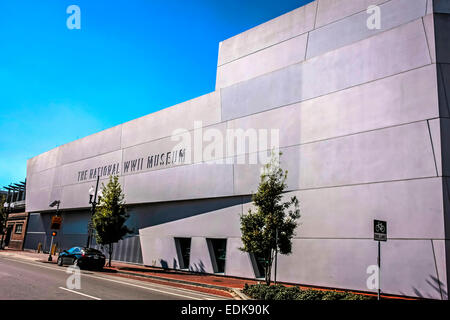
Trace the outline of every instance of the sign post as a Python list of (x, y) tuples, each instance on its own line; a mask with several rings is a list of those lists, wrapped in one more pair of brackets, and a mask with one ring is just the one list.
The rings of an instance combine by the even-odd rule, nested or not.
[[(58, 215), (54, 215), (56, 216), (52, 216), (51, 225), (51, 229), (53, 230), (59, 230), (62, 222), (62, 217)], [(50, 245), (48, 261), (52, 261), (52, 257), (51, 253), (52, 253), (53, 240), (57, 233), (54, 231), (52, 233), (51, 243)]]
[(380, 300), (381, 286), (381, 241), (387, 241), (387, 222), (385, 221), (378, 220), (374, 220), (374, 240), (379, 242), (378, 243), (378, 256), (377, 260), (378, 268), (378, 295), (377, 293), (378, 300)]

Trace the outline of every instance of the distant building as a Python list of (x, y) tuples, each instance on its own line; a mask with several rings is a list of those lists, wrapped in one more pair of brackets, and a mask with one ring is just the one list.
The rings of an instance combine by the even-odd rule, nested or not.
[(4, 205), (4, 209), (7, 213), (7, 220), (5, 226), (5, 230), (1, 241), (4, 247), (14, 249), (22, 250), (24, 246), (28, 217), (25, 207), (26, 193), (26, 182), (19, 182), (21, 183), (16, 183), (3, 187), (6, 191), (1, 192), (6, 196), (6, 201)]
[[(293, 241), (293, 254), (278, 258), (278, 281), (309, 285), (369, 291), (367, 270), (377, 263), (377, 244), (373, 239), (373, 219), (387, 220), (388, 241), (382, 244), (382, 267), (381, 288), (384, 293), (448, 300), (450, 273), (450, 209), (448, 177), (450, 161), (449, 142), (450, 120), (450, 8), (447, 1), (407, 0), (376, 1), (354, 0), (321, 0), (313, 2), (220, 43), (215, 91), (200, 97), (120, 125), (48, 151), (29, 160), (27, 170), (27, 210), (31, 213), (25, 247), (35, 249), (38, 243), (50, 244), (50, 220), (55, 211), (49, 204), (60, 199), (63, 222), (55, 241), (63, 248), (85, 244), (90, 211), (88, 191), (99, 176), (104, 183), (110, 174), (119, 174), (130, 216), (128, 224), (135, 232), (115, 246), (114, 259), (155, 266), (254, 278), (262, 276), (258, 257), (241, 251), (240, 215), (252, 208), (251, 195), (257, 189), (262, 161), (274, 140), (283, 153), (280, 165), (289, 171), (287, 196), (296, 195), (300, 201), (301, 224)], [(379, 28), (369, 23), (377, 12), (366, 8), (371, 3), (379, 4), (381, 23)], [(229, 131), (244, 135), (244, 144), (227, 145)], [(216, 141), (220, 148), (210, 146)]]

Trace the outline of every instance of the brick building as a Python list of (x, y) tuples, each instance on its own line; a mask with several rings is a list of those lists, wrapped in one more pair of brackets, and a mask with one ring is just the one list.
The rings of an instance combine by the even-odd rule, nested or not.
[(0, 241), (3, 247), (14, 249), (23, 250), (28, 219), (28, 214), (25, 209), (25, 194), (26, 182), (21, 182), (19, 183), (15, 183), (5, 187), (6, 193), (6, 200), (4, 205), (4, 209), (7, 214), (7, 219), (5, 225), (3, 226), (4, 232)]

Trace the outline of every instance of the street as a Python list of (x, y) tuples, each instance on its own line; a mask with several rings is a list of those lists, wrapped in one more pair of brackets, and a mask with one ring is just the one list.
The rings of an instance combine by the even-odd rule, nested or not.
[(0, 300), (125, 300), (206, 300), (225, 299), (221, 297), (204, 293), (152, 283), (107, 275), (103, 273), (81, 270), (80, 289), (73, 289), (67, 288), (66, 281), (72, 274), (66, 272), (68, 267), (59, 267), (53, 264), (48, 264), (36, 261), (0, 256)]

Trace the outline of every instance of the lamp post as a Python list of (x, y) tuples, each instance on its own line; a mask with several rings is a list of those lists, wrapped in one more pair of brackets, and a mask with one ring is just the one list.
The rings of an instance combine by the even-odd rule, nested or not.
[[(52, 250), (54, 237), (56, 236), (56, 232), (52, 232), (51, 242), (50, 244), (48, 260), (49, 261), (51, 262), (52, 260)], [(48, 206), (50, 207), (54, 207), (56, 204), (56, 216), (59, 216), (59, 210), (60, 200), (55, 200)], [(53, 226), (53, 221), (52, 223), (52, 227), (50, 228), (56, 228), (54, 227)]]
[(5, 221), (2, 221), (2, 223), (0, 227), (1, 229), (1, 235), (0, 246), (0, 250), (3, 249), (4, 236), (5, 228), (7, 220), (7, 214), (9, 207), (9, 203), (5, 202), (3, 206), (2, 210), (5, 214)]
[[(89, 189), (89, 204), (91, 204), (91, 214), (90, 219), (88, 225), (88, 234), (87, 243), (86, 247), (90, 247), (91, 240), (92, 234), (92, 219), (95, 213), (96, 207), (101, 198), (102, 194), (102, 189), (98, 190), (99, 180), (100, 176), (97, 176), (97, 180), (95, 190), (93, 186)], [(98, 197), (98, 201), (97, 203), (97, 199)]]
[(11, 209), (11, 205), (12, 195), (10, 195), (11, 188), (7, 187), (3, 187), (8, 190), (7, 196), (6, 199), (7, 202), (4, 203), (4, 209), (6, 214), (5, 217), (4, 221), (0, 227), (2, 228), (2, 234), (0, 244), (0, 249), (3, 249), (4, 241), (4, 234), (6, 230), (7, 222)]

